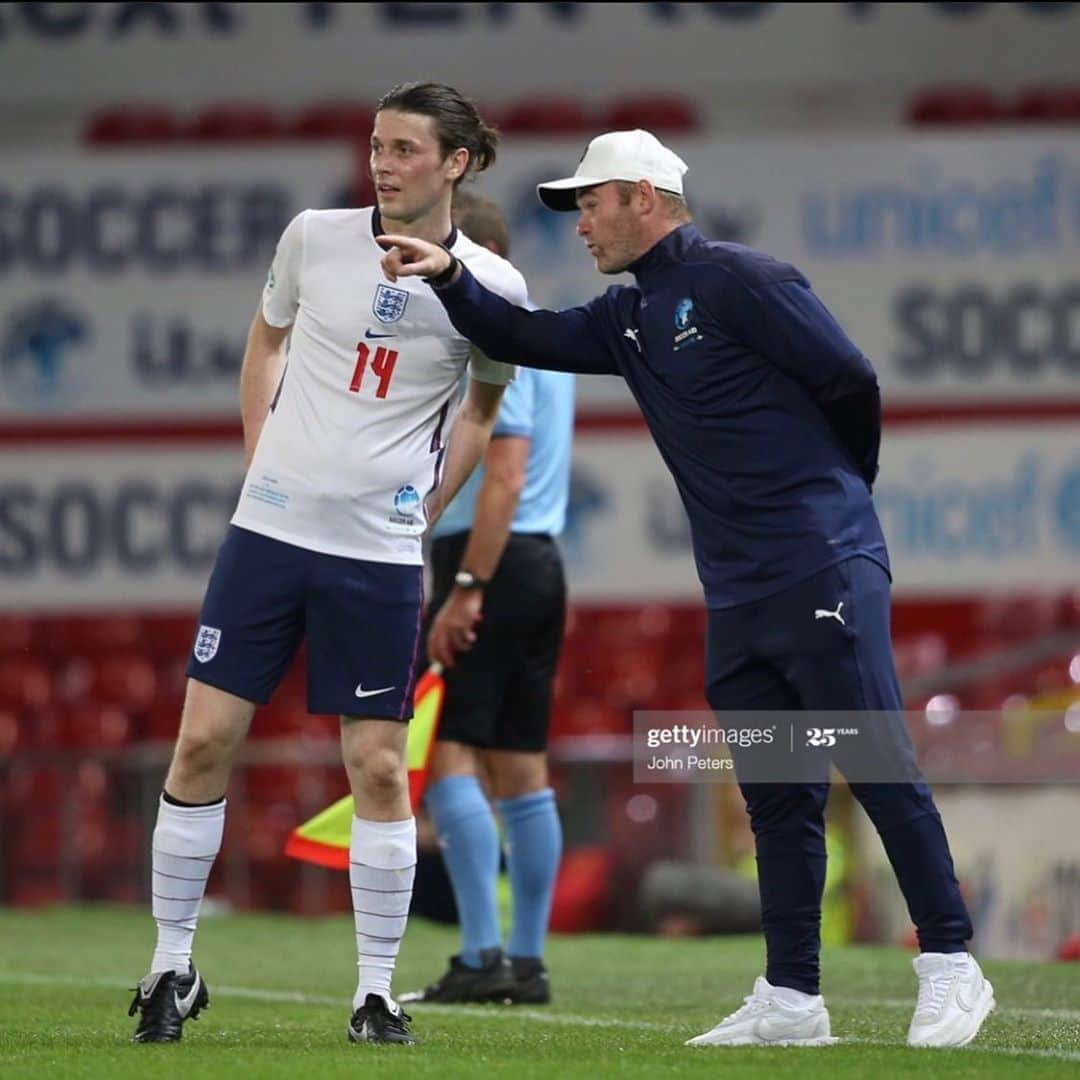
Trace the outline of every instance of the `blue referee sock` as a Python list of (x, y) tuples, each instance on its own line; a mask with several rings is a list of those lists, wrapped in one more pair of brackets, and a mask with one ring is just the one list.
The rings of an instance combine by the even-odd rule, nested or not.
[(451, 882), (459, 915), (462, 937), (461, 959), (466, 965), (477, 968), (482, 966), (480, 950), (501, 947), (501, 939), (496, 894), (499, 860), (499, 840), (493, 813), (476, 777), (468, 775), (455, 775), (443, 779), (430, 787), (425, 795), (425, 801), (435, 825), (443, 857)]
[(562, 832), (553, 790), (548, 788), (524, 796), (498, 801), (497, 805), (504, 824), (508, 868), (513, 900), (513, 922), (508, 952), (514, 958), (542, 958), (557, 872), (562, 848)]

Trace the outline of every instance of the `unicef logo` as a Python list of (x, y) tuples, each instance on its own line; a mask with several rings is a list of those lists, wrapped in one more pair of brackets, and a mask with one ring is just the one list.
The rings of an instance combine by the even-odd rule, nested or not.
[(1080, 465), (1074, 465), (1061, 477), (1055, 502), (1055, 509), (1059, 533), (1064, 544), (1071, 549), (1080, 551)]
[(417, 490), (411, 485), (406, 485), (398, 489), (394, 497), (394, 506), (398, 514), (404, 517), (414, 517), (420, 509), (421, 497)]
[(72, 369), (71, 354), (89, 343), (91, 336), (88, 319), (62, 300), (47, 298), (13, 311), (0, 338), (0, 376), (11, 397), (27, 406), (50, 406), (65, 403), (80, 395), (89, 385), (89, 373)]
[(680, 300), (675, 309), (675, 326), (677, 330), (682, 331), (687, 329), (691, 322), (693, 311), (693, 301), (689, 298), (685, 298)]

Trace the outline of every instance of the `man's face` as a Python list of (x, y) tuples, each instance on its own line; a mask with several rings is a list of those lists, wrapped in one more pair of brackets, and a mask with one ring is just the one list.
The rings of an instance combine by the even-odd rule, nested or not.
[(640, 221), (633, 205), (633, 198), (627, 203), (620, 202), (620, 191), (616, 182), (610, 182), (583, 189), (576, 196), (580, 214), (576, 230), (584, 240), (599, 272), (606, 274), (618, 274), (643, 253), (640, 236)]
[(449, 199), (460, 167), (453, 154), (444, 160), (435, 131), (435, 122), (430, 116), (385, 109), (377, 113), (371, 138), (370, 165), (379, 212), (383, 216), (400, 222), (411, 222), (425, 216), (443, 199)]

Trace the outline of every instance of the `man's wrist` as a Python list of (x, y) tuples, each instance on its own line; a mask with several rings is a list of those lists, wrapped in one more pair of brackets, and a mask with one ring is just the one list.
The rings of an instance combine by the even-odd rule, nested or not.
[(489, 580), (481, 578), (474, 574), (470, 571), (461, 569), (457, 573), (454, 580), (455, 586), (459, 589), (467, 591), (479, 590), (481, 591), (489, 584)]
[(444, 245), (438, 245), (449, 254), (450, 261), (447, 267), (437, 275), (422, 279), (430, 286), (436, 289), (443, 288), (451, 284), (461, 264), (459, 259)]

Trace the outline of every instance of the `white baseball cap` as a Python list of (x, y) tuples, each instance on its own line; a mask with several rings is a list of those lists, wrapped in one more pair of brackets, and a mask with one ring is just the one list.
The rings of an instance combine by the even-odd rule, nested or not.
[(536, 185), (538, 197), (550, 209), (558, 211), (576, 211), (576, 194), (579, 189), (618, 180), (633, 182), (644, 179), (649, 181), (658, 189), (683, 195), (683, 176), (688, 168), (685, 162), (648, 131), (636, 130), (609, 132), (595, 137), (589, 144), (573, 176)]

